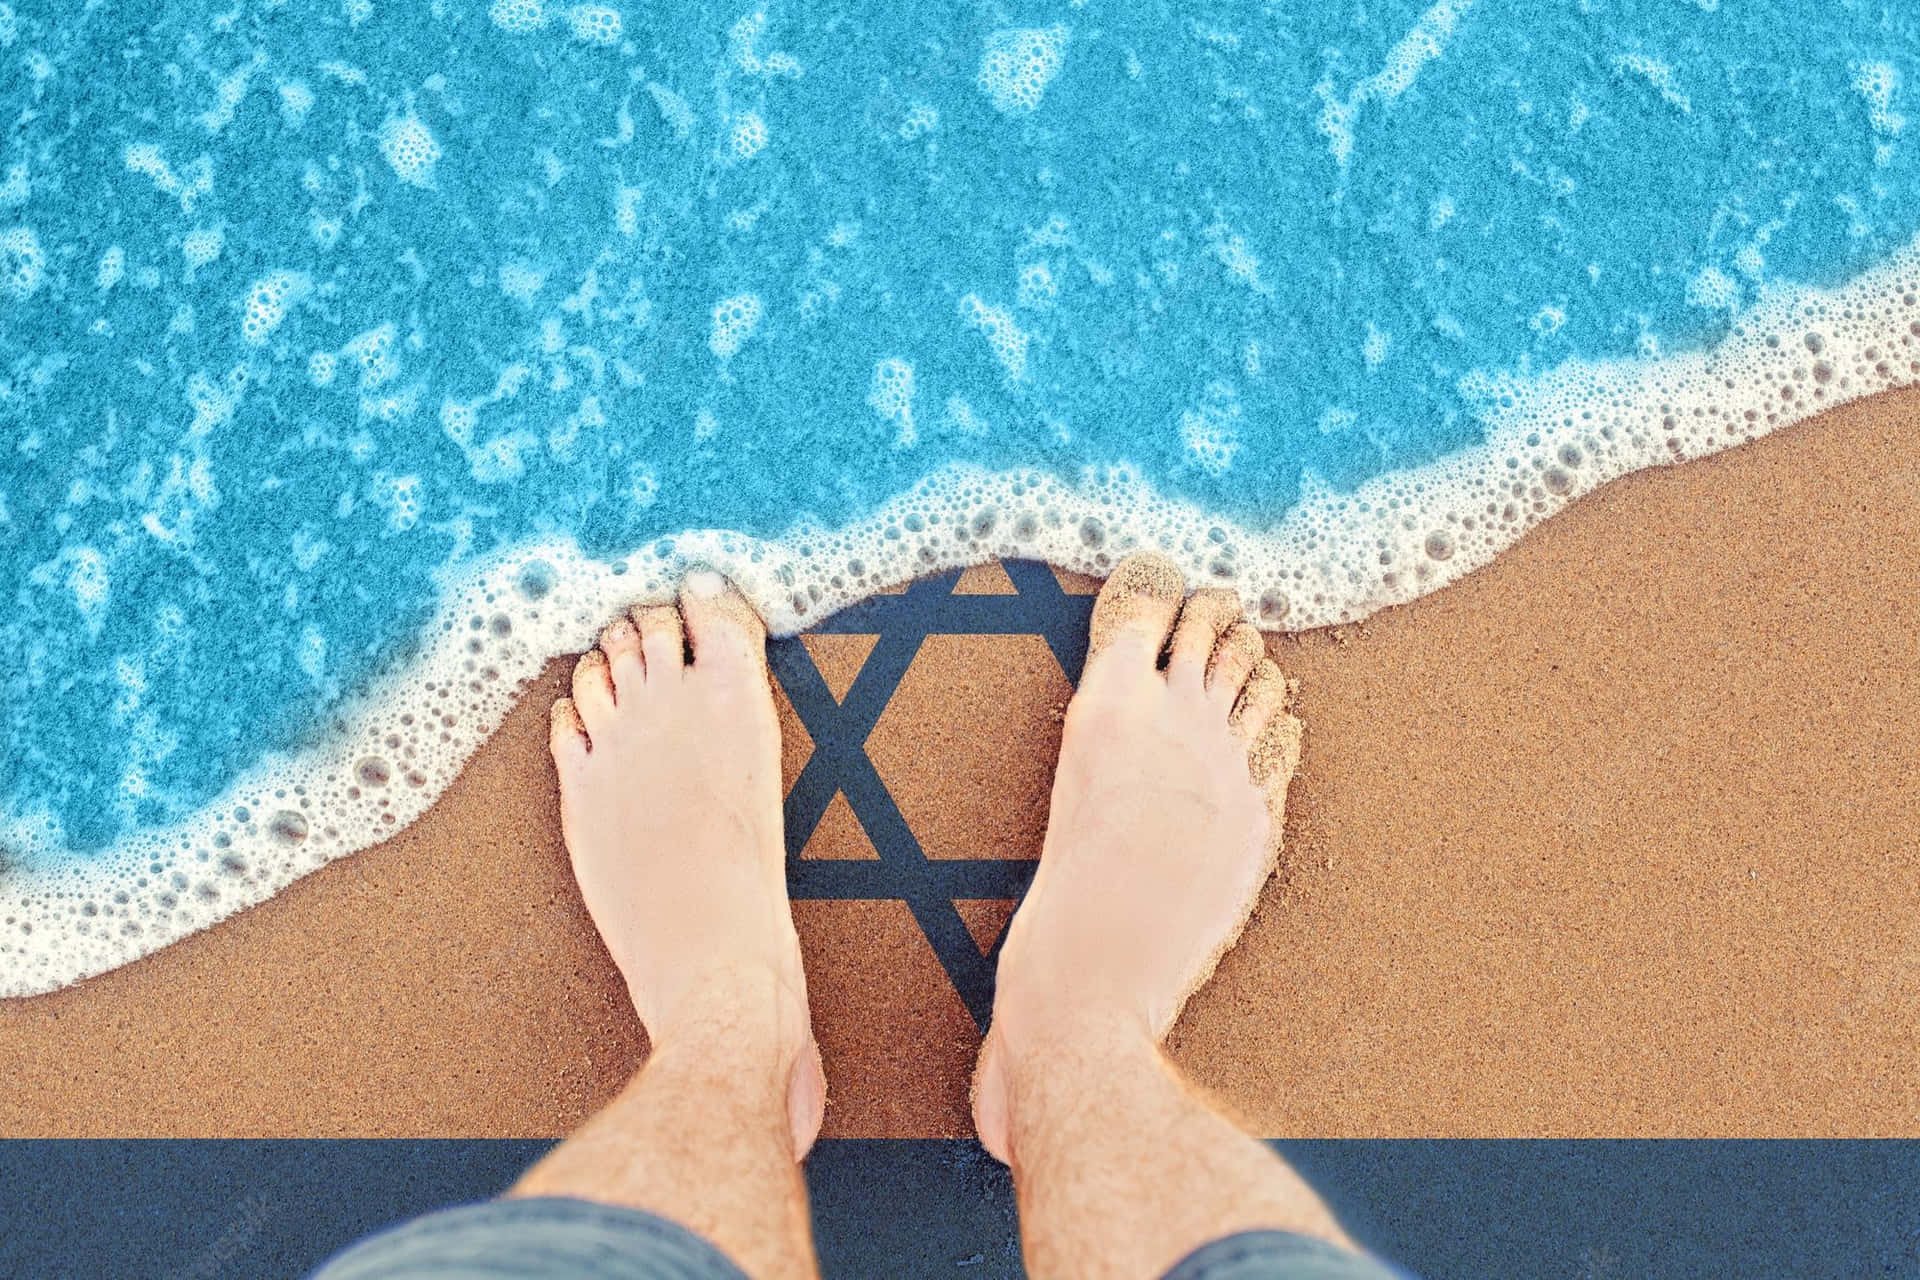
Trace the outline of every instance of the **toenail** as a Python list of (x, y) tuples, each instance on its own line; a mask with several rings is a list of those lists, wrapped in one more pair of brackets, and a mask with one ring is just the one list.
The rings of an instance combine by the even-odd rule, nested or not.
[(684, 585), (689, 594), (699, 597), (715, 597), (724, 593), (727, 588), (726, 580), (719, 574), (710, 570), (696, 570), (687, 575)]

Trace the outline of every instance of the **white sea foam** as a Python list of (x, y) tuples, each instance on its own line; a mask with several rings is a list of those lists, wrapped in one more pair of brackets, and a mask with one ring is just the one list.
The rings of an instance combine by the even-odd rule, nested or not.
[(416, 186), (431, 186), (433, 170), (442, 154), (439, 144), (423, 122), (415, 116), (387, 120), (380, 129), (379, 140), (381, 152), (401, 181)]
[(33, 228), (22, 225), (0, 231), (0, 291), (17, 301), (30, 297), (39, 287), (45, 275), (45, 253)]
[[(449, 581), (418, 655), (344, 710), (324, 742), (296, 756), (268, 755), (190, 821), (124, 839), (98, 856), (75, 864), (49, 818), (17, 818), (0, 838), (14, 865), (0, 874), (0, 997), (42, 992), (117, 966), (261, 901), (320, 865), (388, 837), (426, 811), (550, 657), (586, 648), (606, 619), (633, 600), (666, 598), (688, 563), (707, 563), (734, 577), (778, 632), (792, 632), (887, 584), (997, 556), (1031, 557), (1098, 574), (1136, 547), (1169, 553), (1194, 581), (1233, 586), (1265, 628), (1298, 629), (1349, 620), (1432, 591), (1483, 564), (1563, 506), (1623, 473), (1712, 454), (1876, 390), (1920, 382), (1920, 239), (1877, 268), (1836, 290), (1761, 289), (1717, 349), (1649, 359), (1570, 363), (1538, 377), (1472, 376), (1462, 386), (1487, 421), (1486, 443), (1341, 494), (1312, 483), (1299, 503), (1270, 528), (1232, 523), (1159, 495), (1124, 469), (1083, 476), (1071, 483), (1034, 473), (947, 467), (848, 529), (795, 528), (774, 541), (707, 529), (655, 541), (617, 565), (592, 562), (569, 545), (527, 545), (496, 556)], [(396, 528), (419, 517), (416, 476), (377, 478)], [(390, 327), (348, 344), (367, 378), (388, 373)], [(75, 592), (91, 600), (112, 590), (77, 550), (67, 565)], [(329, 661), (323, 642), (303, 651), (317, 679)], [(896, 406), (897, 370), (878, 376), (888, 408)], [(635, 476), (635, 501), (642, 501), (649, 476)], [(122, 681), (137, 700), (140, 672)]]
[(737, 160), (751, 159), (767, 146), (768, 132), (765, 122), (757, 113), (743, 112), (734, 116), (730, 122), (728, 147), (731, 158)]
[(617, 10), (604, 5), (578, 4), (568, 12), (568, 25), (573, 38), (584, 43), (610, 46), (619, 42), (623, 28), (622, 14)]
[(1442, 57), (1462, 18), (1469, 10), (1474, 0), (1436, 0), (1388, 52), (1379, 71), (1354, 83), (1344, 98), (1336, 97), (1331, 79), (1325, 78), (1313, 87), (1323, 106), (1315, 124), (1328, 141), (1329, 151), (1341, 169), (1348, 167), (1355, 143), (1354, 128), (1362, 107), (1369, 102), (1394, 102), (1411, 88), (1426, 64)]
[(763, 313), (763, 303), (756, 294), (740, 294), (719, 301), (713, 308), (709, 347), (715, 356), (725, 360), (731, 358), (756, 331)]
[(1070, 31), (1061, 25), (1048, 28), (1025, 28), (994, 31), (987, 39), (976, 78), (977, 85), (988, 97), (996, 111), (1009, 115), (1030, 114), (1038, 108), (1047, 87), (1063, 66)]

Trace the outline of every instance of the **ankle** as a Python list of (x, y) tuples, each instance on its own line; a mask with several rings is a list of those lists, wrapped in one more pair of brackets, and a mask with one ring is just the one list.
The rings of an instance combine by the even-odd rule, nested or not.
[(1098, 1070), (1101, 1063), (1159, 1061), (1160, 1048), (1145, 1019), (1135, 1011), (1119, 1004), (1082, 1004), (1043, 1010), (1012, 1007), (997, 1012), (994, 1027), (1011, 1081), (1031, 1075), (1069, 1076), (1090, 1065)]
[(811, 1040), (811, 1026), (805, 991), (776, 968), (757, 966), (721, 966), (693, 978), (665, 999), (655, 998), (629, 984), (629, 993), (645, 1027), (652, 1050), (710, 1054), (727, 1061), (774, 1066), (789, 1063)]
[(1061, 1117), (1083, 1114), (1088, 1098), (1110, 1098), (1130, 1081), (1163, 1076), (1168, 1069), (1158, 1045), (1137, 1019), (1085, 1010), (1078, 1016), (1036, 1026), (1010, 1028), (997, 1012), (976, 1076), (973, 1109), (975, 1125), (983, 1143), (994, 1157), (1016, 1168)]

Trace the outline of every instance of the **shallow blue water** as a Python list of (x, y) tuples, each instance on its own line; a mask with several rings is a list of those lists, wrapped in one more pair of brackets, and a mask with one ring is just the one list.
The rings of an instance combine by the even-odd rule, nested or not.
[(0, 801), (10, 815), (46, 814), (80, 853), (193, 810), (268, 749), (302, 742), (344, 697), (407, 654), (449, 568), (536, 536), (563, 535), (608, 558), (695, 526), (776, 536), (802, 517), (843, 525), (949, 461), (1056, 471), (1125, 462), (1160, 490), (1256, 526), (1284, 514), (1308, 471), (1341, 488), (1442, 457), (1481, 436), (1463, 374), (1546, 370), (1572, 357), (1651, 357), (1717, 340), (1763, 282), (1832, 284), (1868, 267), (1920, 230), (1920, 160), (1901, 114), (1920, 69), (1920, 15), (1893, 0), (1452, 0), (1344, 5), (1096, 3), (968, 6), (446, 3), (359, 0), (75, 5), (16, 0), (0, 10), (0, 622)]

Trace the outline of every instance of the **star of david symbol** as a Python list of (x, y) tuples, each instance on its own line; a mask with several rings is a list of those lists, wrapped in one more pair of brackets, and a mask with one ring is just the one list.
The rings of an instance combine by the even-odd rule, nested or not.
[[(1069, 682), (1077, 684), (1084, 660), (1093, 597), (1067, 593), (1047, 565), (1009, 560), (1002, 564), (1016, 591), (1011, 595), (953, 594), (961, 574), (957, 571), (918, 581), (899, 594), (874, 596), (826, 619), (814, 632), (878, 637), (842, 700), (838, 698), (798, 637), (769, 643), (770, 667), (813, 741), (813, 752), (785, 798), (788, 886), (794, 899), (891, 899), (904, 901), (982, 1033), (989, 1019), (1000, 940), (983, 954), (957, 908), (956, 900), (1021, 898), (1034, 872), (1033, 860), (928, 858), (866, 750), (866, 743), (926, 638), (931, 635), (1037, 635), (1046, 642)], [(837, 793), (844, 796), (876, 852), (878, 860), (806, 860), (800, 856)]]

